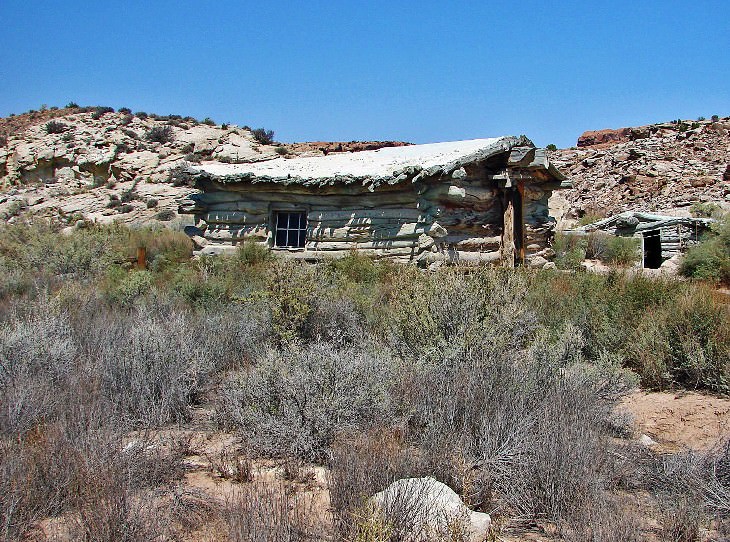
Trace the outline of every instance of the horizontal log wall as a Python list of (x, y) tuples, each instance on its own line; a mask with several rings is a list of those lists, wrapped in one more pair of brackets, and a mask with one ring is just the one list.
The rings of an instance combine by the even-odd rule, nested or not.
[[(377, 257), (390, 257), (407, 261), (462, 263), (488, 263), (499, 259), (501, 245), (504, 191), (495, 179), (507, 179), (506, 172), (499, 171), (473, 166), (464, 169), (459, 176), (377, 187), (373, 192), (358, 184), (309, 187), (298, 184), (203, 182), (204, 193), (194, 195), (181, 208), (181, 212), (193, 213), (203, 236), (215, 251), (215, 246), (232, 246), (249, 239), (273, 244), (271, 221), (276, 211), (301, 210), (307, 212), (307, 240), (304, 249), (277, 249), (290, 253), (293, 257), (312, 258), (340, 256), (354, 250)], [(548, 191), (530, 185), (524, 192), (525, 243), (530, 254), (546, 248), (551, 229), (547, 208)]]

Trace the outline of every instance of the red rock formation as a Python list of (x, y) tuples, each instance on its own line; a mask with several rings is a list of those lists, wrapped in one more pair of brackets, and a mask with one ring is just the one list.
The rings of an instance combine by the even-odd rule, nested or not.
[(577, 145), (579, 147), (588, 147), (610, 143), (615, 143), (630, 140), (631, 128), (622, 128), (617, 130), (609, 129), (590, 131), (586, 131), (578, 138)]

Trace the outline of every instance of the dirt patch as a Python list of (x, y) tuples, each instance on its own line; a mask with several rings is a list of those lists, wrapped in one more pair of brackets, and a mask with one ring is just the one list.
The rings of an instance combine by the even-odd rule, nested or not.
[(636, 431), (650, 436), (664, 451), (676, 451), (689, 448), (697, 450), (707, 450), (723, 439), (730, 437), (730, 399), (721, 398), (692, 392), (677, 393), (636, 391), (624, 398), (618, 407), (629, 412), (634, 416)]

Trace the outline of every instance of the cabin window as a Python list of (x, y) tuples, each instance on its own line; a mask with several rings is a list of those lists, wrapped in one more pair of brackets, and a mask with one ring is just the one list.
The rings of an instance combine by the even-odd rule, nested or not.
[(306, 216), (306, 212), (275, 212), (275, 247), (301, 248), (305, 246), (307, 225)]

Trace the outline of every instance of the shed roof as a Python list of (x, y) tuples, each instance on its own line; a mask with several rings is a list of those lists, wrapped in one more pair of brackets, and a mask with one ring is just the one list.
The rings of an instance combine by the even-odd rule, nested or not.
[(716, 220), (709, 218), (683, 217), (664, 215), (659, 215), (650, 213), (633, 211), (627, 211), (578, 228), (578, 230), (591, 231), (612, 228), (640, 231), (652, 230), (679, 224), (683, 224), (704, 227), (708, 227)]
[[(527, 137), (503, 136), (494, 138), (447, 142), (397, 147), (386, 147), (375, 150), (346, 153), (335, 153), (322, 156), (290, 158), (278, 158), (261, 162), (238, 164), (224, 164), (212, 163), (188, 168), (191, 174), (200, 175), (224, 182), (278, 182), (311, 185), (323, 185), (338, 182), (350, 183), (357, 182), (375, 185), (386, 183), (391, 184), (409, 179), (415, 180), (440, 174), (449, 174), (466, 164), (481, 161), (518, 147), (535, 148)], [(541, 161), (530, 165), (540, 169), (548, 169), (547, 159), (542, 156)], [(549, 172), (558, 180), (563, 180), (562, 176), (553, 166)], [(531, 164), (519, 164), (521, 168)]]

